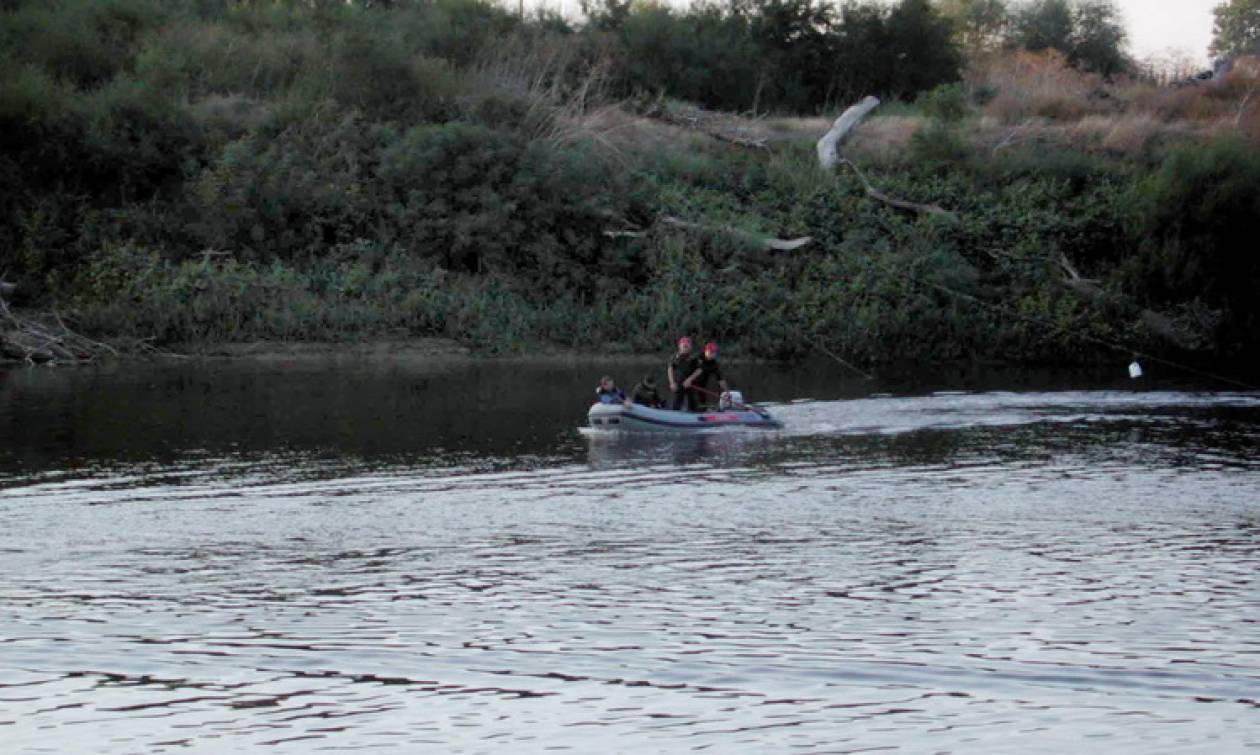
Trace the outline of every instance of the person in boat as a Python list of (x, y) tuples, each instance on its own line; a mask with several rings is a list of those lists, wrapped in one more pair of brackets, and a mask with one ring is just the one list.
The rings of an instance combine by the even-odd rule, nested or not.
[(724, 392), (729, 390), (728, 384), (723, 377), (717, 360), (718, 348), (716, 342), (710, 341), (704, 347), (703, 356), (698, 362), (696, 369), (683, 382), (684, 388), (700, 394), (698, 398), (701, 406), (705, 403), (705, 397), (718, 395), (710, 386), (712, 381), (716, 379), (719, 390)]
[(657, 385), (654, 379), (651, 375), (645, 375), (641, 382), (637, 384), (632, 393), (632, 402), (634, 403), (656, 408), (660, 408), (664, 406), (664, 402), (658, 390)]
[(628, 403), (625, 396), (624, 392), (617, 388), (614, 379), (610, 376), (603, 376), (597, 385), (596, 390), (596, 397), (598, 402), (603, 404)]
[(699, 361), (692, 352), (692, 343), (690, 337), (683, 336), (678, 339), (677, 346), (677, 351), (668, 366), (668, 372), (669, 384), (673, 397), (670, 408), (677, 411), (685, 407), (687, 411), (696, 411), (697, 405), (695, 392), (683, 386), (684, 381), (698, 369)]

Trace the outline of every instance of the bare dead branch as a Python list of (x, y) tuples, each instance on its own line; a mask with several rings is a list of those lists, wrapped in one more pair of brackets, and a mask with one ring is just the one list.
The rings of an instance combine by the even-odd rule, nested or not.
[(656, 102), (645, 114), (661, 121), (690, 130), (697, 131), (719, 141), (748, 149), (768, 150), (766, 137), (757, 136), (741, 125), (738, 119), (726, 114), (716, 113), (697, 107), (671, 107), (661, 102)]
[(917, 203), (899, 199), (890, 196), (876, 188), (872, 184), (854, 163), (840, 153), (839, 147), (868, 114), (880, 104), (880, 99), (868, 96), (859, 103), (848, 108), (834, 123), (831, 129), (817, 142), (817, 151), (820, 168), (828, 173), (841, 165), (850, 168), (860, 180), (868, 196), (893, 208), (925, 214), (930, 214), (956, 221), (957, 217), (954, 213), (934, 204)]
[(25, 361), (29, 363), (66, 362), (89, 362), (106, 355), (117, 355), (117, 350), (107, 344), (92, 340), (72, 331), (56, 311), (51, 312), (51, 322), (44, 322), (37, 319), (16, 315), (4, 300), (0, 298), (0, 357)]
[(894, 208), (924, 214), (933, 214), (954, 221), (959, 220), (956, 214), (937, 205), (911, 202), (894, 198), (875, 188), (855, 164), (847, 159), (841, 159), (840, 164), (850, 168), (860, 180), (868, 196)]
[(836, 119), (831, 129), (817, 142), (817, 150), (820, 167), (826, 171), (832, 171), (842, 159), (839, 150), (840, 146), (868, 114), (880, 104), (880, 99), (869, 95), (857, 104), (850, 107)]
[(666, 225), (693, 230), (722, 233), (733, 236), (748, 244), (776, 251), (794, 251), (807, 245), (812, 241), (812, 237), (803, 237), (787, 240), (763, 237), (729, 225), (715, 226), (701, 224), (683, 220), (670, 216), (664, 216), (659, 220)]
[[(1139, 322), (1150, 332), (1184, 350), (1191, 351), (1200, 347), (1200, 339), (1187, 329), (1179, 326), (1173, 318), (1153, 310), (1143, 308), (1138, 311)], [(1097, 281), (1082, 276), (1065, 254), (1060, 253), (1057, 262), (1064, 275), (1061, 284), (1082, 298), (1089, 301), (1104, 301), (1115, 297), (1107, 292)], [(1121, 301), (1129, 307), (1134, 305)]]
[(1005, 135), (1001, 141), (992, 148), (992, 154), (995, 154), (1001, 150), (1013, 145), (1017, 139), (1030, 125), (1034, 122), (1030, 119), (1019, 125), (1013, 128)]

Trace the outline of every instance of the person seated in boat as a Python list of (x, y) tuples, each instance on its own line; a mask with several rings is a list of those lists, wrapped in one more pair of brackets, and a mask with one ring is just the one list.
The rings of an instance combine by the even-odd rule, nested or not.
[(635, 387), (632, 393), (632, 402), (638, 404), (656, 408), (660, 408), (664, 406), (664, 402), (658, 390), (657, 385), (654, 379), (651, 375), (646, 375)]
[(697, 366), (690, 376), (683, 381), (684, 388), (700, 394), (699, 401), (702, 408), (705, 403), (705, 397), (720, 395), (710, 388), (711, 381), (716, 379), (719, 390), (724, 392), (729, 390), (729, 386), (723, 377), (717, 360), (718, 348), (716, 342), (710, 341), (704, 347), (703, 356), (699, 361)]
[(610, 376), (603, 376), (597, 385), (596, 392), (597, 401), (603, 404), (628, 403), (625, 396), (624, 392), (617, 388), (614, 379)]
[(697, 404), (695, 392), (683, 386), (684, 381), (697, 370), (699, 361), (692, 352), (692, 343), (690, 337), (683, 336), (678, 339), (677, 346), (677, 351), (668, 366), (669, 387), (673, 394), (670, 408), (676, 411), (684, 408), (688, 411), (696, 411)]

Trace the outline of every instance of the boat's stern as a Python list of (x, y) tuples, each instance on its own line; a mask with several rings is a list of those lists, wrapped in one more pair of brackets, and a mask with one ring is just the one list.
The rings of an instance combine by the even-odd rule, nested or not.
[(588, 423), (592, 428), (612, 430), (621, 429), (622, 423), (625, 416), (629, 411), (624, 404), (616, 403), (594, 403), (588, 411)]

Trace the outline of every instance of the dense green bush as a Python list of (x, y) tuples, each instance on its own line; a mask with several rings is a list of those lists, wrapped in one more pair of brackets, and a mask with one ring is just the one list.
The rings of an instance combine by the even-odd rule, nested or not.
[(1128, 196), (1132, 236), (1141, 253), (1130, 261), (1134, 288), (1145, 292), (1147, 299), (1159, 306), (1198, 301), (1220, 312), (1220, 346), (1245, 350), (1260, 345), (1260, 319), (1255, 301), (1260, 285), (1260, 255), (1250, 234), (1260, 213), (1260, 155), (1253, 146), (1232, 138), (1216, 140), (1205, 147), (1192, 146), (1175, 149), (1158, 169), (1134, 188)]
[(377, 235), (381, 210), (372, 191), (373, 172), (381, 150), (396, 137), (392, 128), (369, 123), (352, 112), (339, 118), (325, 110), (320, 116), (270, 137), (258, 133), (227, 145), (204, 171), (192, 182), (186, 213), (194, 220), (189, 227), (193, 235), (192, 253), (204, 248), (229, 251), (249, 260), (315, 258), (337, 244)]
[(106, 82), (133, 64), (137, 45), (144, 34), (162, 25), (169, 16), (167, 7), (157, 0), (47, 0), (43, 2), (24, 2), (11, 12), (0, 15), (0, 49), (6, 50), (13, 61), (37, 66), (51, 75), (80, 87), (93, 87)]
[(602, 232), (614, 207), (620, 205), (617, 188), (601, 158), (579, 148), (560, 150), (507, 133), (472, 124), (414, 127), (382, 154), (380, 174), (385, 186), (385, 213), (391, 228), (397, 229), (396, 241), (412, 253), (437, 261), (445, 269), (467, 272), (526, 272), (543, 291), (591, 292), (605, 271), (599, 262), (604, 244)]

